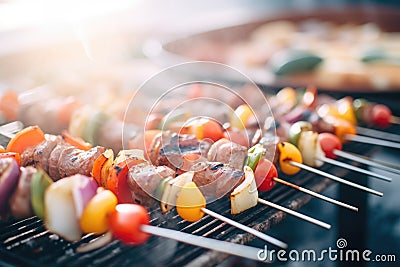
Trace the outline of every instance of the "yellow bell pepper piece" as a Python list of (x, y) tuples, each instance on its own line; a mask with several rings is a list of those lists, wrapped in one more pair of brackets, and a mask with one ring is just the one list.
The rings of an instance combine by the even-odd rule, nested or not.
[(204, 215), (202, 208), (206, 208), (206, 200), (201, 192), (197, 186), (194, 182), (189, 182), (184, 185), (178, 195), (176, 202), (176, 208), (179, 215), (185, 220), (190, 222), (194, 222), (200, 220)]
[(109, 228), (108, 217), (114, 210), (117, 204), (117, 197), (109, 190), (102, 190), (95, 195), (88, 203), (85, 208), (80, 219), (80, 227), (84, 233), (91, 233), (100, 234), (106, 232)]
[(250, 118), (254, 117), (254, 114), (252, 110), (247, 104), (243, 104), (243, 105), (238, 106), (234, 112), (231, 119), (231, 127), (239, 129), (245, 129)]
[(302, 156), (300, 152), (297, 148), (297, 147), (290, 143), (286, 142), (282, 142), (278, 144), (278, 149), (280, 153), (279, 160), (280, 168), (285, 174), (292, 175), (298, 173), (300, 170), (300, 168), (294, 166), (289, 163), (289, 161), (293, 161), (295, 162), (302, 163)]

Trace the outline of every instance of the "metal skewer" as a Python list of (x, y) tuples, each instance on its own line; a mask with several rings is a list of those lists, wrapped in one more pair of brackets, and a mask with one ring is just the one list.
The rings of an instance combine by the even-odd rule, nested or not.
[(395, 124), (399, 124), (400, 126), (400, 117), (394, 116), (393, 115), (390, 119), (390, 123)]
[(258, 202), (260, 203), (271, 207), (282, 211), (294, 216), (302, 219), (312, 223), (316, 225), (320, 226), (326, 229), (330, 229), (331, 227), (331, 225), (308, 216), (298, 212), (290, 209), (271, 202), (263, 199), (258, 198)]
[(358, 142), (369, 144), (383, 146), (393, 148), (400, 149), (400, 143), (398, 143), (390, 141), (373, 138), (365, 136), (357, 135), (349, 135), (347, 134), (344, 136), (346, 140)]
[(337, 149), (333, 150), (333, 153), (338, 156), (364, 164), (381, 169), (387, 171), (398, 174), (400, 174), (400, 169), (395, 168), (395, 166), (389, 166), (388, 163), (379, 161), (373, 160), (367, 157), (360, 155), (342, 151), (340, 150), (335, 150)]
[(244, 225), (239, 223), (219, 214), (212, 211), (206, 208), (201, 208), (201, 209), (204, 213), (209, 215), (235, 227), (242, 230), (247, 232), (268, 242), (284, 249), (288, 247), (289, 246), (285, 243), (273, 237), (267, 235), (250, 227)]
[[(261, 260), (258, 257), (258, 253), (260, 249), (244, 245), (241, 245), (229, 242), (217, 240), (185, 233), (174, 230), (147, 225), (142, 225), (140, 229), (144, 232), (153, 235), (173, 239), (177, 241), (200, 247), (221, 252), (228, 254), (246, 258), (259, 261)], [(269, 257), (266, 258), (269, 259)]]
[(362, 135), (373, 137), (384, 139), (396, 142), (400, 142), (400, 135), (390, 133), (373, 129), (357, 126), (356, 129), (357, 133), (361, 134)]
[(20, 121), (14, 121), (0, 126), (0, 134), (10, 139), (14, 137), (15, 135), (14, 133), (22, 130), (23, 128), (23, 123)]
[(371, 171), (366, 170), (352, 165), (344, 163), (339, 161), (324, 157), (318, 157), (317, 159), (326, 163), (341, 167), (354, 171), (361, 173), (389, 182), (393, 181), (392, 180), (391, 178), (388, 178), (383, 175), (375, 173)]
[(277, 177), (275, 177), (272, 179), (276, 182), (283, 184), (292, 188), (298, 190), (302, 192), (318, 198), (337, 205), (347, 208), (351, 210), (358, 211), (358, 208), (342, 202), (328, 197), (308, 189), (289, 182), (288, 182)]
[(383, 193), (377, 191), (361, 185), (357, 184), (341, 178), (325, 172), (319, 170), (309, 166), (293, 161), (288, 161), (288, 163), (296, 167), (301, 168), (320, 175), (336, 181), (365, 191), (382, 197)]

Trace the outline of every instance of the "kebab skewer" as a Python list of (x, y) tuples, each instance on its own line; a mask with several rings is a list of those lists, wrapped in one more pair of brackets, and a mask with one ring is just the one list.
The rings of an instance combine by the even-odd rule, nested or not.
[[(110, 241), (113, 236), (125, 243), (132, 245), (140, 245), (146, 242), (151, 234), (176, 240), (185, 243), (229, 254), (256, 260), (258, 249), (251, 247), (218, 240), (201, 237), (173, 230), (157, 227), (150, 225), (149, 216), (145, 208), (136, 204), (117, 204), (117, 198), (111, 191), (98, 187), (96, 182), (92, 178), (82, 175), (75, 175), (53, 182), (42, 170), (31, 167), (19, 167), (14, 158), (4, 158), (0, 160), (2, 181), (10, 186), (17, 184), (19, 188), (13, 193), (14, 202), (12, 206), (18, 206), (17, 212), (21, 215), (29, 209), (33, 209), (32, 213), (43, 219), (48, 230), (70, 241), (79, 240), (83, 233), (90, 233), (101, 234), (107, 231), (111, 232), (112, 236), (107, 232), (102, 238), (107, 240), (97, 240), (92, 244), (88, 244), (77, 248), (77, 252), (85, 252)], [(1, 188), (4, 189), (4, 183)]]
[[(367, 129), (355, 125), (359, 122), (380, 127), (386, 127), (390, 125), (391, 111), (387, 106), (380, 104), (370, 103), (365, 100), (361, 99), (352, 100), (352, 98), (348, 97), (336, 100), (326, 96), (318, 96), (315, 88), (311, 87), (306, 90), (304, 94), (297, 95), (295, 90), (291, 88), (284, 88), (277, 94), (275, 106), (275, 110), (281, 122), (286, 122), (293, 123), (300, 120), (312, 122), (319, 131), (329, 131), (335, 133), (341, 140), (354, 141), (383, 146), (395, 148), (400, 148), (398, 143), (391, 141), (383, 140), (366, 136), (357, 135), (357, 129), (361, 129), (364, 134), (368, 133)], [(299, 105), (297, 98), (303, 99)], [(285, 105), (279, 106), (283, 102), (290, 103)], [(383, 138), (384, 132), (379, 135)], [(388, 135), (389, 139), (392, 135)]]
[[(28, 141), (26, 136), (17, 135), (16, 138), (11, 140), (7, 149), (13, 149), (22, 153), (22, 163), (26, 165), (33, 164), (40, 166), (52, 173), (52, 177), (56, 180), (78, 173), (86, 175), (97, 172), (93, 168), (98, 160), (102, 161), (102, 157), (108, 156), (103, 147), (97, 147), (84, 151), (71, 146), (57, 140), (57, 136), (49, 136), (46, 141), (39, 128), (33, 127), (26, 129), (23, 133), (30, 133)], [(142, 156), (137, 158), (136, 153), (127, 157), (126, 153), (123, 153), (117, 157), (115, 165), (110, 173), (110, 177), (107, 182), (107, 188), (113, 191), (117, 196), (120, 203), (132, 202), (132, 191), (128, 188), (127, 177), (127, 170), (141, 164), (139, 168), (142, 178), (149, 174), (144, 168), (147, 163)], [(236, 223), (225, 217), (218, 215), (218, 218), (241, 229), (256, 235), (256, 236), (281, 247), (285, 247), (286, 244), (274, 238), (268, 236), (249, 227)], [(179, 185), (192, 179), (189, 173), (184, 173), (173, 180), (170, 187), (166, 187), (162, 190), (164, 195), (169, 195), (172, 202), (174, 202), (174, 196), (178, 193)], [(239, 181), (240, 177), (234, 178), (227, 176), (225, 180), (229, 179), (228, 186), (232, 186)], [(105, 162), (101, 162), (101, 169), (109, 169), (110, 165), (104, 166)], [(216, 214), (204, 208), (204, 212), (207, 212), (209, 215)], [(40, 144), (32, 147), (33, 143), (27, 144), (26, 142), (35, 142)], [(29, 147), (24, 150), (22, 146), (18, 146), (19, 143)], [(50, 147), (54, 151), (44, 153)], [(166, 193), (167, 188), (173, 191)], [(32, 135), (37, 135), (35, 141)], [(35, 155), (41, 156), (35, 160)], [(44, 141), (39, 142), (42, 137)], [(58, 158), (58, 160), (51, 160), (54, 158)], [(154, 184), (154, 180), (149, 182)], [(171, 203), (167, 205), (171, 208)], [(239, 200), (234, 203), (240, 203)], [(111, 152), (110, 148), (107, 152)], [(56, 156), (52, 155), (56, 152)]]

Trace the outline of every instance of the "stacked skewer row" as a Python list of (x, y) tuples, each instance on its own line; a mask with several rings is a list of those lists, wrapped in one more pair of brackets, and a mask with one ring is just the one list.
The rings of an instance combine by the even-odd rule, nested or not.
[[(360, 136), (355, 132), (368, 132), (356, 122), (383, 127), (398, 121), (385, 106), (347, 98), (337, 101), (317, 94), (316, 88), (310, 87), (300, 93), (292, 88), (284, 88), (275, 96), (269, 97), (276, 118), (267, 118), (261, 131), (253, 129), (254, 115), (251, 108), (245, 104), (237, 106), (229, 122), (222, 125), (211, 119), (196, 119), (187, 121), (185, 116), (166, 121), (161, 113), (146, 124), (147, 132), (137, 134), (128, 142), (129, 150), (122, 150), (122, 135), (108, 133), (110, 128), (121, 134), (123, 129), (109, 126), (121, 125), (121, 121), (99, 111), (91, 111), (76, 102), (67, 101), (54, 110), (53, 118), (62, 118), (62, 122), (53, 122), (69, 129), (60, 135), (44, 134), (39, 126), (32, 126), (22, 129), (20, 123), (14, 122), (1, 126), (0, 133), (11, 139), (0, 155), (1, 178), (0, 213), (4, 220), (10, 217), (25, 218), (34, 215), (44, 219), (47, 229), (70, 241), (79, 240), (83, 233), (104, 234), (97, 243), (79, 249), (83, 252), (100, 246), (115, 237), (126, 243), (137, 245), (144, 243), (150, 234), (162, 236), (195, 245), (239, 256), (257, 259), (257, 249), (151, 226), (145, 207), (151, 208), (159, 204), (162, 212), (167, 213), (175, 206), (182, 219), (192, 222), (198, 221), (206, 214), (256, 236), (279, 247), (286, 248), (286, 243), (234, 221), (206, 208), (207, 200), (228, 196), (231, 204), (231, 214), (237, 214), (253, 207), (259, 203), (288, 213), (328, 229), (330, 225), (309, 216), (260, 198), (257, 191), (271, 191), (275, 182), (283, 184), (342, 207), (357, 211), (358, 208), (304, 188), (278, 177), (277, 164), (282, 174), (294, 175), (303, 169), (378, 196), (383, 196), (383, 193), (322, 171), (318, 169), (324, 163), (336, 165), (390, 182), (390, 178), (338, 161), (336, 157), (345, 157), (399, 174), (399, 169), (342, 150), (342, 142), (370, 142), (372, 137)], [(0, 107), (5, 118), (9, 120), (19, 119), (18, 97), (11, 93), (3, 96)], [(399, 148), (399, 144), (393, 141), (398, 136), (388, 135), (393, 140), (375, 140), (374, 144)], [(14, 99), (12, 108), (8, 104), (10, 99)], [(273, 124), (277, 126), (275, 135)]]

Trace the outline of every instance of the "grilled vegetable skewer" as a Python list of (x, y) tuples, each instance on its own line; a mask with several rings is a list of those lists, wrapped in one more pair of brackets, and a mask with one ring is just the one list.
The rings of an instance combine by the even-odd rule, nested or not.
[[(390, 182), (391, 179), (377, 173), (373, 172), (348, 164), (335, 160), (337, 152), (342, 149), (341, 141), (334, 135), (330, 133), (317, 133), (312, 131), (312, 126), (308, 122), (300, 121), (295, 123), (290, 127), (289, 134), (289, 140), (294, 144), (299, 147), (302, 154), (307, 153), (308, 157), (306, 161), (306, 165), (319, 166), (323, 162), (345, 168), (354, 171), (378, 178), (382, 180)], [(314, 149), (306, 144), (312, 144), (316, 147)]]
[[(61, 168), (58, 172), (54, 172), (55, 180), (75, 173), (79, 173), (87, 175), (96, 173), (96, 165), (101, 162), (100, 177), (96, 178), (101, 184), (101, 176), (103, 169), (108, 169), (111, 167), (105, 163), (112, 161), (112, 157), (107, 159), (108, 156), (104, 148), (93, 148), (87, 151), (80, 150), (64, 143), (53, 136), (48, 136), (46, 139), (38, 127), (29, 127), (24, 130), (10, 142), (9, 149), (18, 148), (22, 153), (23, 162), (26, 164), (36, 164), (51, 169), (44, 163), (47, 162), (46, 155), (51, 156), (54, 152), (43, 153), (43, 149), (49, 146), (55, 151), (61, 143), (62, 149), (57, 157), (56, 166)], [(103, 174), (108, 177), (106, 182), (107, 188), (116, 194), (120, 203), (132, 202), (132, 198), (127, 183), (128, 169), (135, 167), (137, 164), (142, 169), (147, 165), (146, 160), (136, 152), (128, 153), (120, 153), (114, 163), (113, 171)], [(176, 183), (181, 183), (192, 179), (193, 173), (189, 172), (181, 175), (175, 178), (171, 186), (165, 187), (162, 193), (161, 206), (167, 204), (166, 211), (171, 208), (173, 203), (169, 203), (170, 199), (173, 202), (180, 188)], [(286, 247), (286, 244), (276, 239), (248, 227), (241, 225), (240, 228), (252, 233), (257, 233), (257, 236), (280, 247)], [(54, 203), (57, 198), (68, 186), (72, 186), (70, 183), (60, 187), (59, 192), (55, 194), (49, 194), (54, 197)], [(33, 141), (25, 142), (27, 138), (34, 134), (39, 137)], [(29, 158), (34, 158), (36, 154), (42, 156), (31, 163)], [(219, 218), (224, 218), (225, 221), (233, 225), (232, 220), (219, 216)], [(69, 168), (65, 168), (59, 164), (67, 162)], [(63, 178), (61, 183), (67, 183)], [(204, 212), (212, 213), (205, 209)], [(240, 224), (234, 223), (235, 227)], [(57, 143), (50, 145), (50, 142)], [(35, 142), (37, 146), (32, 146)], [(78, 236), (80, 232), (75, 232)], [(106, 161), (102, 161), (103, 157)], [(236, 201), (231, 202), (236, 204)], [(238, 181), (237, 179), (232, 181)]]
[(274, 182), (277, 182), (310, 195), (331, 203), (353, 210), (358, 212), (358, 208), (350, 205), (328, 197), (305, 188), (294, 184), (277, 177), (279, 176), (276, 167), (267, 159), (262, 157), (266, 150), (260, 145), (257, 145), (248, 151), (251, 151), (249, 157), (247, 158), (246, 165), (254, 166), (254, 170), (257, 182), (257, 186), (260, 191), (268, 191), (272, 189), (274, 185)]
[[(132, 245), (139, 245), (147, 241), (150, 235), (155, 235), (172, 239), (189, 244), (237, 256), (258, 260), (256, 255), (259, 249), (251, 247), (218, 240), (201, 237), (173, 230), (153, 226), (149, 225), (149, 217), (145, 208), (136, 204), (117, 204), (116, 198), (111, 191), (98, 188), (92, 178), (80, 175), (75, 175), (47, 185), (40, 190), (42, 192), (39, 196), (34, 184), (37, 176), (34, 176), (32, 182), (32, 195), (22, 201), (33, 205), (39, 197), (44, 202), (39, 205), (46, 210), (43, 218), (45, 222), (45, 226), (50, 232), (58, 234), (67, 240), (73, 241), (81, 238), (82, 232), (90, 232), (93, 228), (95, 233), (99, 234), (110, 229), (113, 235), (123, 242)], [(1, 163), (10, 166), (17, 166), (13, 158), (1, 159)], [(76, 250), (83, 252), (88, 250), (86, 247), (80, 247)], [(31, 174), (36, 175), (36, 170), (31, 167)], [(105, 237), (110, 242), (112, 237), (106, 234)], [(36, 215), (43, 216), (37, 209), (35, 211)], [(88, 222), (85, 221), (88, 216), (93, 218)], [(21, 176), (13, 178), (14, 179), (26, 179)], [(6, 173), (1, 172), (1, 175), (10, 175), (6, 170)], [(42, 172), (38, 171), (37, 173), (41, 175), (46, 175)], [(95, 210), (97, 214), (90, 214)], [(24, 168), (22, 173), (26, 173)]]

